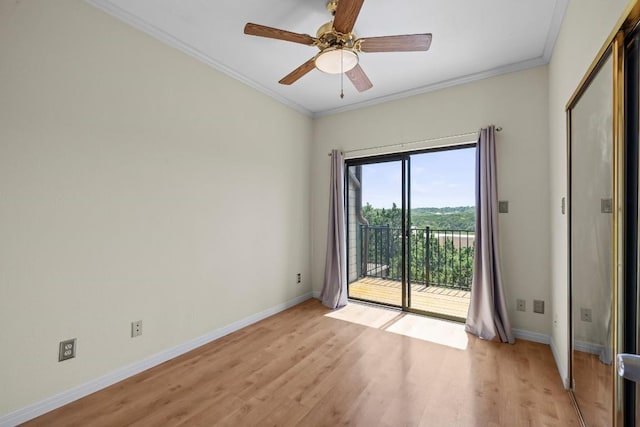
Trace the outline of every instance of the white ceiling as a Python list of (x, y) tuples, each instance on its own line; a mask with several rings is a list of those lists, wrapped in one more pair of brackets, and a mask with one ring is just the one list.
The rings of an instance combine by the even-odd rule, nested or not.
[(358, 37), (364, 37), (431, 32), (434, 38), (428, 52), (360, 53), (360, 63), (373, 84), (373, 88), (363, 93), (357, 92), (348, 79), (344, 78), (345, 98), (340, 100), (340, 76), (327, 74), (314, 70), (290, 86), (279, 85), (277, 81), (317, 53), (317, 48), (284, 41), (244, 35), (243, 30), (246, 21), (314, 36), (319, 26), (332, 19), (322, 0), (86, 0), (92, 4), (169, 44), (307, 114), (320, 115), (357, 108), (400, 97), (424, 92), (547, 63), (554, 45), (568, 0), (365, 0), (354, 30)]

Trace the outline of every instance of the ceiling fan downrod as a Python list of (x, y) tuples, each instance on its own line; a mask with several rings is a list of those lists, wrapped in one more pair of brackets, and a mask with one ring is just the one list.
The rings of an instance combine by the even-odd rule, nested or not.
[(344, 78), (344, 52), (345, 51), (341, 50), (341, 71), (340, 75), (341, 81), (341, 89), (340, 98), (343, 99), (344, 97), (344, 84), (343, 86)]

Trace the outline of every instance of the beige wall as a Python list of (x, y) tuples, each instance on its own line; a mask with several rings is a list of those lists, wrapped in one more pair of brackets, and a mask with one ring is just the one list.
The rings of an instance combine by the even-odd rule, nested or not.
[[(0, 0), (0, 347), (0, 416), (282, 303), (310, 292), (309, 209), (311, 119), (302, 115), (126, 25), (79, 0)], [(78, 339), (78, 358), (58, 364), (58, 341), (73, 337)], [(143, 319), (143, 336), (130, 339), (130, 321)], [(302, 273), (303, 285), (295, 284), (297, 272)]]
[(560, 373), (567, 386), (568, 383), (568, 329), (567, 284), (567, 217), (561, 213), (561, 198), (566, 195), (566, 125), (565, 106), (574, 91), (626, 6), (628, 0), (571, 0), (567, 9), (561, 31), (557, 41), (549, 68), (549, 127), (550, 131), (549, 146), (550, 204), (550, 247), (552, 327), (551, 334)]
[[(502, 245), (502, 262), (508, 307), (513, 327), (544, 334), (549, 334), (550, 315), (532, 314), (533, 299), (549, 300), (548, 164), (547, 67), (538, 67), (533, 69), (501, 76), (341, 114), (320, 118), (314, 121), (314, 143), (312, 151), (312, 283), (316, 292), (320, 291), (323, 277), (329, 178), (329, 159), (327, 154), (333, 148), (351, 150), (458, 134), (475, 130), (490, 124), (502, 125), (503, 131), (497, 135), (499, 171), (499, 198), (509, 201), (510, 213), (500, 215), (500, 237)], [(516, 298), (527, 299), (527, 313), (515, 312)]]

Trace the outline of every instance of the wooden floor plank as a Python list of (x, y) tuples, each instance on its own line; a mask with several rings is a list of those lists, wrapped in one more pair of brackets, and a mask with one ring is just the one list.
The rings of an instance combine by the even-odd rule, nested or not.
[(332, 312), (313, 299), (297, 306), (31, 421), (26, 426), (110, 426), (119, 425), (154, 426), (272, 425), (283, 426), (321, 426), (325, 425), (386, 426), (412, 425), (419, 426), (578, 426), (578, 420), (567, 392), (563, 389), (549, 346), (520, 340), (514, 345), (483, 341), (470, 336), (464, 350), (325, 316)]
[(614, 370), (614, 366), (605, 364), (601, 362), (598, 355), (579, 351), (573, 351), (573, 366), (575, 386), (575, 397), (587, 425), (606, 425), (610, 423), (613, 417), (613, 380), (617, 374)]

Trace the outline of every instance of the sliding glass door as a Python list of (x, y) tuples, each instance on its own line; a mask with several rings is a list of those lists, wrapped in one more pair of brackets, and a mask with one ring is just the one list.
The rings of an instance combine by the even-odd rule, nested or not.
[(349, 298), (401, 308), (405, 310), (460, 320), (466, 317), (469, 302), (473, 262), (473, 251), (475, 220), (474, 189), (475, 145), (467, 145), (456, 149), (438, 150), (347, 161), (346, 176)]

